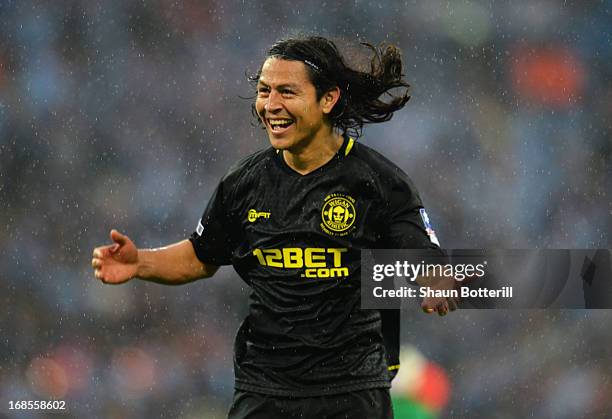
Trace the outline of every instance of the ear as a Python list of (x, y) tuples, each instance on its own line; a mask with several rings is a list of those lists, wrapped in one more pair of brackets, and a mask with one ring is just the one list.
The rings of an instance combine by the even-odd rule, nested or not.
[(337, 86), (324, 93), (320, 100), (321, 107), (324, 114), (329, 114), (332, 110), (335, 105), (338, 101), (340, 97), (340, 90)]

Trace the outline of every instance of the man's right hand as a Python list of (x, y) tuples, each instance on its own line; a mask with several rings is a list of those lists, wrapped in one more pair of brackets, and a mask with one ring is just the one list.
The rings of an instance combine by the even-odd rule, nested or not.
[[(445, 315), (450, 311), (455, 311), (459, 305), (459, 299), (452, 297), (425, 297), (422, 302), (421, 307), (424, 312), (428, 314), (436, 312), (441, 316)], [(432, 290), (437, 291), (445, 291), (457, 289), (459, 283), (453, 278), (426, 278), (420, 277), (416, 279), (419, 285), (428, 287)]]
[(138, 251), (134, 243), (126, 236), (113, 229), (110, 233), (110, 238), (114, 243), (110, 245), (95, 248), (93, 252), (92, 265), (95, 277), (105, 283), (110, 284), (120, 284), (125, 282), (136, 276), (138, 265)]

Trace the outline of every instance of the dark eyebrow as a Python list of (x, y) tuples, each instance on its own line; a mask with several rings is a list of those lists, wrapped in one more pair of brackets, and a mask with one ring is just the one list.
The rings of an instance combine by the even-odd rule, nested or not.
[[(290, 83), (285, 83), (287, 84), (282, 84), (277, 86), (276, 88), (280, 90), (280, 89), (284, 89), (287, 88), (293, 90), (299, 90), (298, 85)], [(271, 86), (264, 82), (260, 80), (258, 80), (258, 84), (270, 88)]]
[(278, 88), (279, 90), (285, 88), (292, 90), (299, 90), (298, 86), (294, 84), (281, 84), (283, 85), (279, 85)]

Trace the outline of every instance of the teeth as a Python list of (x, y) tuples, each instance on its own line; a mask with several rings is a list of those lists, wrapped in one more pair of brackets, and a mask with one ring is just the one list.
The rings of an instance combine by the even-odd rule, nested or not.
[(286, 119), (288, 120), (283, 119), (285, 120), (269, 120), (270, 125), (273, 126), (277, 126), (288, 125), (292, 123), (294, 121)]

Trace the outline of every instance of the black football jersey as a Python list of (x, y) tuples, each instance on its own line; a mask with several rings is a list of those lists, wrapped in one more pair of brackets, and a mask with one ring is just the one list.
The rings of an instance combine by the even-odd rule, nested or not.
[(281, 152), (271, 148), (256, 153), (242, 160), (222, 179), (211, 198), (195, 231), (190, 238), (197, 256), (204, 264), (231, 265), (250, 287), (249, 312), (236, 335), (234, 363), (236, 389), (284, 396), (315, 396), (388, 386), (399, 365), (399, 310), (361, 310), (360, 305), (360, 250), (378, 248), (436, 248), (437, 241), (424, 212), (418, 193), (404, 172), (371, 148), (345, 137), (342, 147), (328, 163), (307, 175), (298, 174), (287, 165)]

